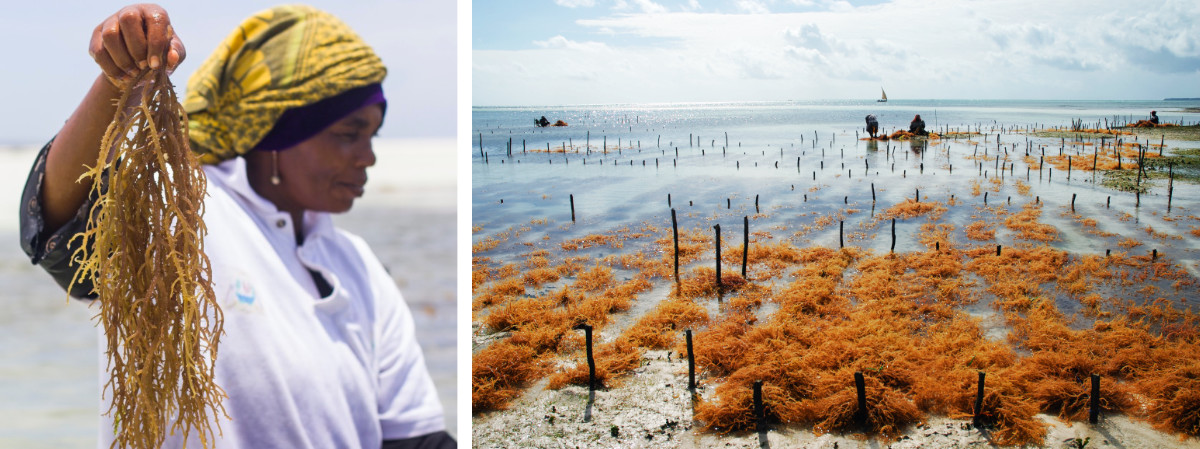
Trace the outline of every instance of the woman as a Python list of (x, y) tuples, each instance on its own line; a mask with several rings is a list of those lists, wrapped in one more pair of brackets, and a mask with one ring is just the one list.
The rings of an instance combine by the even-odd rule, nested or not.
[[(386, 104), (380, 84), (387, 72), (378, 57), (356, 34), (332, 15), (307, 7), (285, 6), (261, 12), (243, 22), (189, 80), (185, 104), (192, 147), (206, 164), (209, 190), (205, 201), (206, 251), (211, 261), (213, 288), (224, 313), (224, 333), (215, 368), (216, 381), (229, 396), (222, 402), (229, 419), (213, 417), (222, 429), (215, 447), (455, 447), (444, 426), (441, 408), (414, 335), (411, 315), (391, 278), (362, 239), (334, 227), (329, 213), (347, 212), (366, 184), (366, 169), (376, 162), (370, 140), (382, 123)], [(157, 5), (136, 5), (121, 9), (94, 29), (88, 51), (102, 71), (72, 116), (36, 159), (22, 198), (22, 248), (66, 288), (73, 274), (71, 236), (83, 230), (93, 201), (88, 182), (76, 182), (86, 165), (95, 164), (105, 128), (119, 106), (112, 101), (143, 70), (176, 67), (187, 54), (165, 11)], [(113, 417), (103, 417), (99, 447), (108, 447), (113, 438)], [(71, 296), (89, 298), (90, 283), (72, 287)], [(163, 447), (181, 447), (186, 443), (174, 434)], [(193, 437), (188, 447), (200, 447)]]
[(927, 135), (925, 128), (925, 123), (918, 113), (910, 123), (910, 127), (909, 132), (915, 135), (922, 136)]

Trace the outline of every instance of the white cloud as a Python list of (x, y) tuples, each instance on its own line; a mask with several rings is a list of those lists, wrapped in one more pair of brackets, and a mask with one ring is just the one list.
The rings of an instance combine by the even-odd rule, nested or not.
[(612, 9), (616, 11), (637, 11), (644, 14), (656, 14), (667, 13), (668, 9), (666, 7), (654, 2), (651, 0), (632, 0), (632, 4), (625, 0), (616, 0)]
[(560, 35), (558, 35), (544, 41), (533, 41), (534, 45), (540, 48), (547, 49), (563, 49), (587, 52), (598, 52), (610, 49), (606, 44), (599, 42), (580, 42), (572, 41)]
[[(842, 0), (742, 0), (725, 4), (726, 13), (700, 12), (698, 0), (667, 9), (649, 0), (615, 0), (613, 8), (573, 23), (594, 42), (575, 42), (560, 36), (537, 42), (532, 49), (510, 52), (475, 51), (475, 96), (487, 100), (477, 104), (583, 103), (858, 98), (876, 94), (880, 83), (899, 98), (1150, 98), (1196, 95), (1194, 79), (1200, 68), (1200, 14), (1183, 1), (1170, 1), (1153, 12), (1121, 0), (1097, 0), (1084, 11), (1077, 5), (1037, 0), (978, 1), (963, 5), (954, 0), (895, 0), (883, 4), (854, 7)], [(502, 61), (518, 61), (530, 69), (553, 64), (556, 69), (526, 76), (509, 71), (483, 71), (481, 67), (494, 67)], [(804, 13), (762, 13), (786, 6), (818, 6)], [(539, 99), (518, 96), (532, 91), (549, 92)], [(585, 82), (572, 81), (571, 77), (594, 76)]]
[(594, 0), (555, 0), (555, 3), (561, 6), (570, 8), (583, 7), (591, 7), (595, 5)]
[(755, 0), (738, 0), (736, 3), (738, 10), (744, 12), (751, 14), (769, 14), (770, 12), (766, 5), (759, 1)]

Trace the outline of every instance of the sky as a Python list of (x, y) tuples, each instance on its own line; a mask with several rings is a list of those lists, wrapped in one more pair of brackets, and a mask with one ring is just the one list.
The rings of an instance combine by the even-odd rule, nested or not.
[[(93, 28), (128, 3), (105, 0), (79, 0), (6, 2), (0, 15), (0, 59), (4, 65), (0, 72), (0, 145), (24, 145), (44, 143), (59, 129), (99, 74), (99, 68), (86, 52)], [(457, 105), (457, 29), (456, 2), (444, 0), (359, 0), (345, 1), (313, 0), (306, 3), (329, 12), (346, 22), (377, 52), (390, 71), (383, 87), (390, 103), (380, 137), (455, 138)], [(166, 9), (189, 54), (172, 77), (181, 96), (189, 75), (242, 20), (259, 11), (287, 1), (237, 0), (165, 0), (157, 2)]]
[(509, 2), (474, 2), (472, 13), (472, 106), (486, 106), (851, 99), (876, 99), (884, 89), (890, 99), (991, 99), (1160, 100), (1167, 97), (1200, 97), (1200, 11), (1194, 0), (1158, 0), (1142, 2), (1123, 0), (1054, 1), (1038, 0), (904, 0), (878, 1), (804, 0), (540, 0), (515, 7)]

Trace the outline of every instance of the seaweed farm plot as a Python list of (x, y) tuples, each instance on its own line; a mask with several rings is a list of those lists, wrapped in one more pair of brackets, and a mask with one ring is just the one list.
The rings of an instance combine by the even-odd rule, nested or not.
[[(1197, 185), (1148, 161), (1186, 155), (1199, 144), (1183, 139), (1149, 142), (1131, 134), (1081, 133), (1077, 139), (1047, 133), (1051, 125), (1008, 124), (943, 126), (937, 136), (872, 141), (837, 123), (771, 124), (776, 110), (734, 112), (661, 109), (576, 111), (566, 126), (547, 131), (516, 124), (515, 112), (476, 113), (472, 233), (472, 434), (475, 447), (763, 447), (871, 446), (876, 442), (921, 447), (1052, 445), (1074, 438), (1128, 447), (1196, 446), (1200, 439), (1200, 206)], [(1132, 170), (1136, 189), (1111, 188), (1103, 177)]]

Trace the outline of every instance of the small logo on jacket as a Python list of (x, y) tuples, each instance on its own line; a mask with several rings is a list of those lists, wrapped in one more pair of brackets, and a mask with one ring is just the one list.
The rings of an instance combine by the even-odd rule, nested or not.
[(253, 284), (246, 275), (237, 275), (233, 277), (233, 281), (226, 289), (221, 301), (224, 307), (228, 309), (239, 310), (242, 312), (255, 312), (262, 308), (258, 301), (257, 292)]

